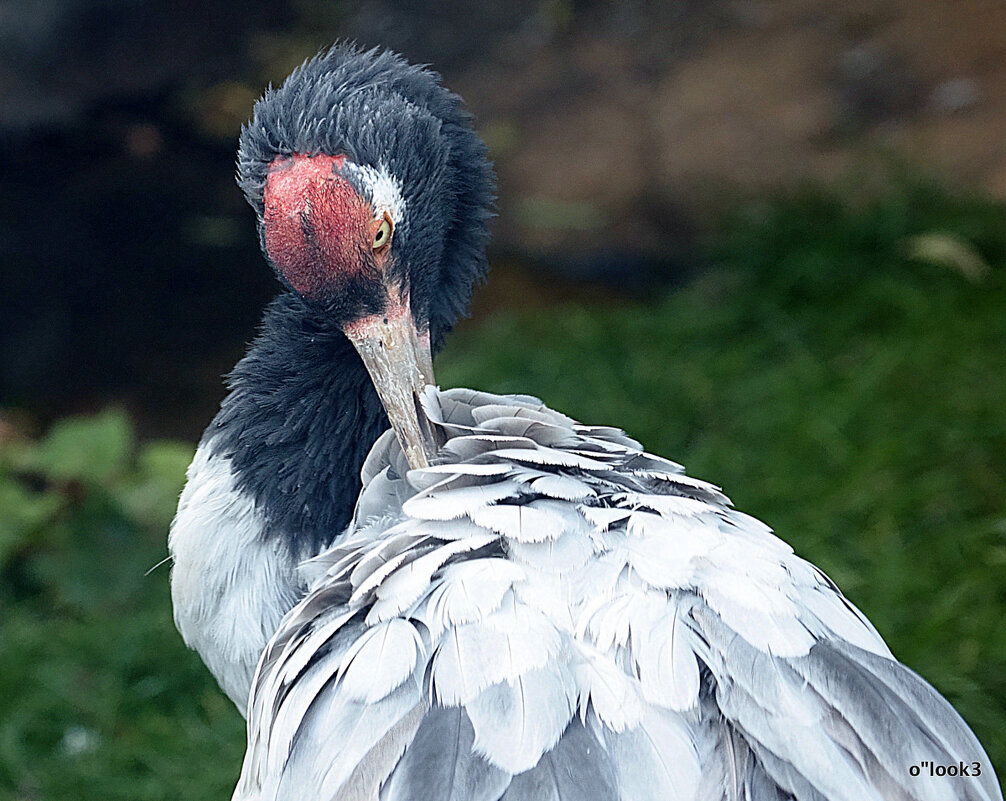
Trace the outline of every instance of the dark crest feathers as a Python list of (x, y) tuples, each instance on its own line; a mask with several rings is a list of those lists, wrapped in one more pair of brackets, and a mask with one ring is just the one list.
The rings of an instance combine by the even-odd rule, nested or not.
[[(487, 222), (495, 199), (495, 181), (486, 150), (458, 96), (444, 88), (437, 73), (383, 50), (363, 51), (350, 44), (338, 44), (299, 66), (279, 88), (270, 88), (255, 107), (252, 119), (241, 131), (236, 180), (261, 221), (267, 167), (278, 154), (344, 154), (355, 163), (383, 167), (401, 183), (407, 223), (395, 231), (396, 256), (409, 274), (414, 315), (429, 323), (435, 349), (467, 306), (473, 287), (486, 273)], [(204, 437), (216, 453), (229, 457), (240, 487), (251, 494), (269, 521), (268, 535), (289, 540), (300, 553), (312, 553), (336, 537), (347, 523), (360, 488), (359, 470), (372, 443), (387, 426), (386, 416), (359, 358), (333, 319), (288, 289), (267, 310), (260, 335), (230, 376), (231, 391)]]
[(495, 198), (495, 181), (485, 147), (459, 97), (442, 86), (439, 74), (422, 66), (410, 65), (397, 54), (377, 49), (363, 51), (350, 44), (338, 44), (298, 67), (278, 89), (270, 88), (256, 106), (252, 120), (242, 128), (237, 165), (237, 181), (261, 220), (267, 166), (278, 155), (327, 153), (345, 155), (356, 163), (384, 167), (401, 182), (407, 220), (403, 238), (396, 233), (396, 244), (410, 274), (415, 312), (428, 319), (437, 345), (467, 308), (474, 285), (486, 276), (487, 223)]

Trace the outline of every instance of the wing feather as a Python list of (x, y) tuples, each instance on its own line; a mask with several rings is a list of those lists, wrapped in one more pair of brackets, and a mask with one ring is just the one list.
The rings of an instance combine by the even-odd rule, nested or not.
[(571, 673), (561, 664), (550, 668), (531, 670), (510, 681), (502, 681), (487, 688), (466, 705), (475, 732), (474, 749), (492, 763), (511, 773), (519, 773), (531, 769), (559, 740), (572, 716), (576, 695), (575, 681)]
[(619, 801), (627, 796), (620, 792), (614, 764), (603, 746), (580, 721), (573, 721), (565, 731), (552, 750), (545, 754), (534, 768), (515, 776), (510, 786), (500, 801)]
[(928, 684), (895, 661), (873, 627), (821, 572), (799, 558), (763, 524), (733, 509), (717, 487), (685, 476), (678, 464), (648, 454), (616, 428), (581, 426), (531, 398), (429, 389), (421, 400), (443, 444), (438, 465), (408, 472), (393, 437), (382, 437), (364, 466), (364, 488), (352, 526), (337, 544), (301, 568), (312, 590), (284, 619), (258, 666), (249, 710), (249, 749), (235, 798), (244, 801), (362, 799), (388, 801), (617, 801), (1002, 801), (991, 768), (978, 779), (912, 780), (907, 767), (924, 759), (989, 763), (983, 750), (959, 716)]
[(380, 793), (380, 801), (413, 801), (418, 798), (427, 801), (497, 801), (511, 782), (511, 775), (495, 766), (473, 751), (474, 731), (466, 713), (459, 707), (446, 708), (440, 707), (430, 710), (404, 755)]

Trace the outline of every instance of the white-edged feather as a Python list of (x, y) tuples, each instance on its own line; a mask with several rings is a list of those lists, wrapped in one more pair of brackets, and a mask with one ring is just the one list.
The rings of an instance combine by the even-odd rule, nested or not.
[(446, 705), (468, 704), (488, 687), (497, 682), (509, 680), (546, 665), (559, 654), (561, 640), (553, 624), (542, 613), (515, 602), (512, 591), (505, 594), (499, 609), (478, 623), (465, 624), (446, 631), (439, 641), (431, 666), (432, 689), (438, 701)]
[(699, 700), (699, 667), (688, 627), (680, 618), (678, 609), (665, 610), (655, 619), (632, 627), (632, 653), (644, 697), (651, 703), (661, 707), (677, 710), (685, 710), (695, 707)]
[(674, 713), (660, 710), (649, 710), (637, 725), (620, 732), (598, 725), (603, 741), (617, 768), (619, 776), (619, 786), (623, 798), (635, 801), (690, 801), (695, 798), (703, 770), (694, 741), (695, 733), (685, 719)]
[(507, 553), (520, 564), (532, 566), (540, 566), (544, 569), (561, 573), (573, 571), (584, 566), (596, 554), (592, 540), (581, 531), (567, 529), (556, 538), (538, 542), (525, 542), (515, 539), (507, 540)]
[(546, 507), (542, 507), (537, 500), (526, 504), (501, 504), (472, 509), (469, 516), (474, 523), (494, 531), (503, 536), (523, 542), (538, 542), (556, 538), (563, 532), (566, 520), (563, 516)]
[[(289, 799), (333, 798), (364, 799), (376, 794), (380, 782), (386, 779), (420, 723), (425, 709), (417, 683), (410, 679), (395, 691), (375, 703), (354, 702), (337, 693), (322, 695), (306, 717), (288, 760), (282, 771), (269, 776), (259, 797), (264, 801), (285, 801)], [(390, 748), (390, 755), (378, 748), (383, 743)], [(339, 754), (340, 759), (333, 759), (332, 754)]]
[(445, 568), (441, 581), (431, 590), (425, 609), (419, 614), (434, 639), (439, 639), (444, 630), (485, 619), (499, 608), (505, 595), (515, 583), (526, 578), (526, 570), (507, 559), (487, 557), (476, 561), (453, 564)]
[(604, 728), (616, 733), (638, 725), (646, 713), (646, 704), (637, 680), (616, 663), (612, 652), (604, 651), (584, 642), (578, 642), (576, 646), (579, 658), (573, 662), (572, 668), (578, 690), (578, 709), (581, 719), (586, 719), (589, 709), (594, 713)]
[(518, 497), (521, 492), (521, 485), (511, 480), (503, 480), (486, 485), (478, 485), (438, 491), (434, 489), (426, 490), (406, 501), (402, 508), (406, 514), (419, 519), (432, 520), (451, 520), (470, 514), (474, 510), (493, 504), (505, 499)]
[(610, 467), (603, 462), (585, 456), (581, 456), (569, 451), (542, 446), (531, 449), (525, 448), (500, 448), (493, 453), (496, 458), (533, 465), (603, 471)]
[(392, 619), (372, 626), (358, 639), (342, 658), (338, 673), (342, 677), (341, 690), (350, 699), (370, 704), (379, 700), (398, 688), (415, 671), (420, 659), (425, 660), (425, 648), (421, 635), (409, 622), (399, 619)]
[(819, 637), (825, 635), (842, 639), (858, 647), (884, 657), (893, 658), (888, 647), (874, 627), (862, 616), (849, 614), (851, 604), (842, 597), (823, 587), (810, 587), (798, 597), (804, 608), (817, 619), (821, 627), (817, 632)]
[(381, 582), (375, 589), (377, 599), (368, 612), (366, 622), (370, 624), (394, 618), (411, 606), (429, 591), (433, 574), (450, 559), (459, 554), (478, 549), (498, 539), (493, 533), (485, 533), (451, 541), (403, 565)]
[(487, 688), (466, 705), (475, 733), (474, 749), (491, 763), (506, 771), (516, 774), (534, 767), (545, 753), (557, 742), (571, 719), (576, 699), (575, 679), (561, 663), (556, 665), (523, 673), (511, 681), (502, 681)]

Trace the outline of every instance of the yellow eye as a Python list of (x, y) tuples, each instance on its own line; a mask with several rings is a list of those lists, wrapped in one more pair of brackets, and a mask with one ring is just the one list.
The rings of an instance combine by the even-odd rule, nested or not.
[(373, 249), (377, 250), (382, 248), (389, 243), (392, 235), (393, 227), (391, 221), (386, 215), (375, 232), (372, 244)]

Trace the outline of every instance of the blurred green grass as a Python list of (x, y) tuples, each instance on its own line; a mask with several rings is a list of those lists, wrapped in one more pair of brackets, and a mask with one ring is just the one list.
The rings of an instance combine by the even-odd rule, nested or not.
[[(975, 728), (997, 766), (1006, 764), (1006, 287), (1006, 208), (985, 199), (957, 196), (925, 182), (905, 180), (875, 201), (850, 202), (845, 189), (811, 191), (743, 208), (725, 220), (706, 250), (711, 269), (672, 295), (647, 304), (599, 298), (597, 304), (501, 314), (458, 332), (437, 364), (441, 384), (537, 394), (551, 405), (588, 422), (619, 424), (654, 451), (683, 462), (692, 474), (721, 484), (739, 507), (767, 521), (804, 556), (825, 569), (878, 626), (897, 656), (936, 685)], [(7, 439), (0, 454), (0, 799), (216, 799), (229, 797), (243, 754), (243, 723), (194, 655), (184, 649), (171, 621), (165, 566), (143, 575), (164, 556), (166, 529), (191, 447), (163, 442), (138, 446), (125, 416), (113, 410), (97, 418), (66, 420), (39, 441)]]

